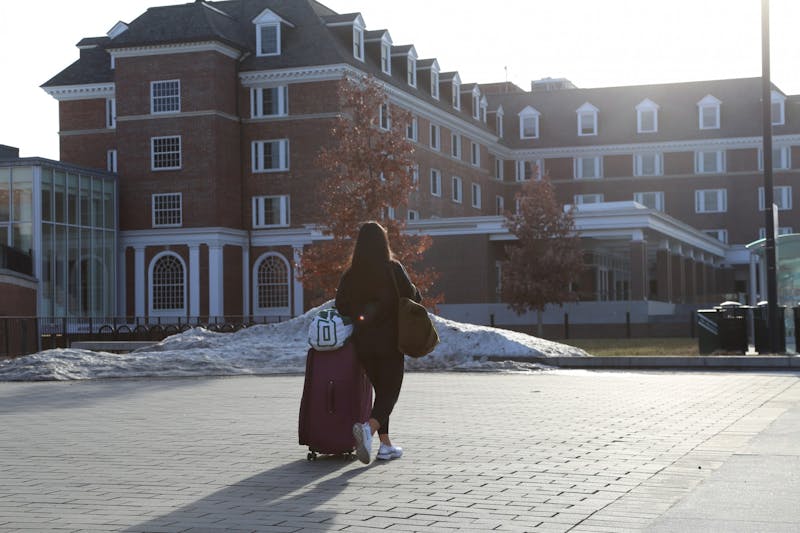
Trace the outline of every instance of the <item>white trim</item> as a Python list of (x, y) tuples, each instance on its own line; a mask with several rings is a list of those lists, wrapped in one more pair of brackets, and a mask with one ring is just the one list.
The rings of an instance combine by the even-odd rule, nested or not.
[(204, 41), (200, 42), (141, 46), (135, 47), (116, 48), (108, 49), (113, 62), (120, 58), (185, 53), (207, 52), (210, 51), (217, 52), (231, 58), (236, 59), (240, 58), (242, 54), (239, 50), (215, 41)]
[(220, 244), (209, 244), (208, 249), (209, 302), (209, 319), (212, 317), (224, 317), (224, 247)]
[(119, 231), (119, 241), (121, 247), (139, 247), (143, 248), (147, 246), (160, 247), (171, 245), (207, 245), (217, 243), (235, 246), (243, 246), (248, 245), (248, 232), (244, 230), (237, 230), (221, 227), (203, 227), (201, 228), (172, 228)]
[[(698, 112), (698, 128), (702, 130), (709, 129), (720, 129), (721, 125), (721, 101), (710, 94), (709, 94), (697, 102)], [(711, 125), (704, 125), (703, 120), (703, 109), (715, 109), (715, 123)]]
[[(145, 244), (135, 244), (131, 243), (134, 249), (134, 299), (135, 297), (134, 310), (135, 316), (145, 316), (145, 303), (147, 287), (146, 288), (145, 255)], [(126, 245), (121, 237), (119, 243), (124, 250)]]
[[(181, 86), (180, 79), (170, 79), (168, 80), (155, 80), (150, 82), (150, 114), (155, 115), (175, 114), (181, 112)], [(160, 111), (156, 111), (155, 108), (156, 97), (154, 91), (156, 85), (165, 84), (173, 84), (177, 82), (177, 109), (172, 109)]]
[[(779, 121), (771, 120), (772, 125), (785, 125), (785, 106), (786, 96), (779, 92), (773, 89), (771, 92), (771, 106), (777, 104), (779, 105)], [(772, 112), (772, 106), (771, 109)]]
[[(598, 113), (599, 109), (590, 103), (586, 102), (577, 109), (576, 108), (577, 120), (577, 136), (594, 136), (598, 135), (599, 128), (598, 127)], [(591, 132), (583, 132), (583, 126), (584, 116), (588, 115), (592, 116), (593, 123), (593, 127)]]
[(200, 243), (189, 244), (189, 317), (199, 317), (200, 313)]
[[(635, 107), (637, 114), (637, 133), (654, 133), (658, 132), (658, 113), (660, 106), (648, 98), (646, 98)], [(653, 112), (653, 129), (642, 129), (642, 122), (643, 112)]]
[[(519, 135), (520, 139), (539, 139), (539, 120), (541, 113), (531, 106), (528, 106), (518, 113), (519, 121)], [(524, 129), (525, 120), (533, 118), (534, 124), (534, 135), (525, 135), (525, 127)]]
[[(262, 254), (254, 261), (252, 269), (251, 285), (252, 297), (252, 316), (292, 316), (291, 310), (293, 301), (292, 294), (292, 281), (295, 276), (290, 261), (280, 253), (270, 251)], [(261, 264), (270, 257), (275, 257), (281, 260), (285, 264), (287, 275), (287, 289), (289, 293), (286, 307), (274, 308), (264, 308), (258, 307), (258, 272)]]
[[(187, 297), (188, 289), (187, 285), (188, 271), (185, 261), (178, 253), (170, 250), (165, 250), (156, 254), (150, 261), (147, 269), (148, 279), (147, 287), (148, 309), (148, 316), (157, 317), (181, 317), (186, 316), (187, 308)], [(181, 309), (159, 310), (153, 309), (153, 271), (156, 264), (161, 258), (167, 256), (172, 256), (177, 258), (183, 270), (183, 303)]]
[(58, 101), (69, 101), (108, 98), (115, 98), (115, 83), (102, 83), (99, 84), (67, 85), (63, 86), (43, 87), (43, 90)]

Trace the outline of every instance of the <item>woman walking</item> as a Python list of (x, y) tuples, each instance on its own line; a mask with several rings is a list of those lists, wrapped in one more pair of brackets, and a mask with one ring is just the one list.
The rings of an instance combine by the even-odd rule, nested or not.
[(341, 314), (353, 318), (354, 327), (353, 340), (357, 354), (374, 388), (375, 398), (369, 421), (354, 424), (353, 433), (357, 443), (357, 457), (365, 464), (370, 463), (372, 436), (377, 431), (380, 443), (377, 459), (395, 459), (402, 456), (402, 448), (392, 445), (389, 435), (389, 418), (399, 396), (404, 374), (404, 356), (397, 348), (398, 331), (397, 324), (398, 293), (421, 303), (420, 293), (410, 280), (402, 264), (393, 258), (386, 230), (376, 222), (367, 222), (360, 227), (350, 266), (341, 279), (337, 292), (335, 306)]

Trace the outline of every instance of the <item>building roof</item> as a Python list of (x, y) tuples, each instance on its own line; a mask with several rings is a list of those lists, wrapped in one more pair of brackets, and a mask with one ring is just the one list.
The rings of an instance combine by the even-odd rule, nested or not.
[[(660, 142), (677, 139), (686, 140), (727, 137), (761, 136), (761, 77), (676, 83), (583, 89), (579, 88), (546, 92), (501, 93), (487, 90), (490, 110), (502, 105), (506, 117), (514, 117), (528, 105), (540, 112), (539, 139), (523, 140), (509, 132), (514, 131), (511, 123), (507, 124), (504, 143), (513, 148), (543, 148), (559, 146), (581, 146), (615, 144), (626, 144), (632, 142)], [(720, 129), (702, 130), (698, 127), (698, 102), (708, 95), (720, 100)], [(647, 98), (658, 105), (658, 131), (653, 133), (638, 133), (636, 106)], [(589, 136), (577, 136), (577, 109), (588, 103), (597, 108), (598, 134)], [(781, 126), (776, 126), (775, 133), (780, 133)]]

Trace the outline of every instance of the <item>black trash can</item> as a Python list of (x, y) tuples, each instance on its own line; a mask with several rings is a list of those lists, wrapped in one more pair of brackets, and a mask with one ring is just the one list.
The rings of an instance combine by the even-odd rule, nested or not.
[[(768, 322), (768, 302), (762, 301), (757, 304), (754, 313), (754, 341), (755, 349), (760, 355), (772, 353), (770, 349), (770, 344)], [(785, 330), (785, 306), (777, 306), (777, 317), (778, 339), (777, 353), (786, 353)]]
[(728, 301), (722, 303), (714, 308), (718, 310), (719, 316), (718, 321), (719, 325), (720, 351), (729, 354), (739, 354), (744, 355), (747, 351), (748, 347), (747, 330), (747, 315), (750, 308), (737, 302)]
[(699, 309), (696, 313), (696, 320), (698, 336), (698, 347), (700, 355), (708, 355), (718, 351), (721, 349), (719, 333), (719, 321), (721, 317), (721, 312), (717, 309)]

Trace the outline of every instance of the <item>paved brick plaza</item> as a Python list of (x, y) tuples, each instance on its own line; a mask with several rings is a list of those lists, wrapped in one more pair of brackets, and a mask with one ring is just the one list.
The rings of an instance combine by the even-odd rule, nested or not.
[[(403, 460), (367, 465), (335, 459), (306, 462), (304, 448), (297, 445), (297, 414), (302, 384), (301, 376), (133, 380), (57, 383), (0, 383), (0, 531), (371, 531), (383, 529), (394, 531), (614, 531), (682, 528), (706, 530), (715, 517), (694, 517), (691, 503), (703, 508), (703, 487), (712, 485), (752, 442), (774, 430), (775, 422), (800, 407), (800, 379), (792, 373), (641, 373), (560, 371), (524, 374), (409, 373), (392, 425), (396, 441), (407, 450)], [(791, 531), (798, 516), (790, 515), (764, 517), (769, 523), (729, 517), (724, 529)], [(796, 468), (800, 454), (795, 447), (780, 458)]]

